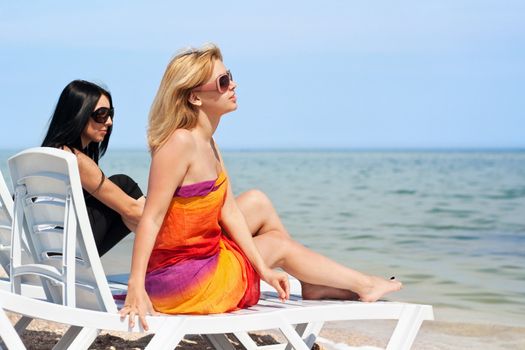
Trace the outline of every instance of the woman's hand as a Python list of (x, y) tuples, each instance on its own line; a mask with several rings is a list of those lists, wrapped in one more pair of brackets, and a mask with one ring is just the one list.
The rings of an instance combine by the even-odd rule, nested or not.
[(261, 274), (261, 278), (266, 282), (272, 286), (277, 292), (280, 300), (283, 302), (289, 299), (290, 294), (289, 287), (288, 275), (284, 272), (280, 271), (276, 271), (268, 268)]
[(129, 314), (129, 327), (132, 328), (135, 326), (135, 316), (138, 315), (140, 323), (145, 331), (147, 331), (148, 327), (145, 316), (148, 314), (151, 315), (155, 315), (159, 314), (155, 311), (147, 293), (144, 287), (138, 288), (133, 288), (130, 283), (128, 289), (128, 293), (125, 300), (124, 306), (119, 312), (122, 321)]

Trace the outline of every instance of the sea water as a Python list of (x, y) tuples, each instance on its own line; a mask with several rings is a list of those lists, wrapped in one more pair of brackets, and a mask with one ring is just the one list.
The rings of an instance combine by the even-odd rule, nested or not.
[[(364, 272), (386, 277), (395, 276), (404, 283), (404, 290), (388, 297), (394, 300), (433, 304), (437, 319), (460, 321), (489, 322), (525, 326), (525, 151), (308, 151), (236, 152), (223, 152), (235, 194), (254, 188), (262, 190), (270, 197), (288, 230), (301, 243), (346, 265)], [(150, 159), (146, 151), (111, 150), (100, 162), (105, 174), (125, 173), (131, 176), (146, 190)], [(108, 273), (128, 272), (133, 238), (132, 234), (102, 259)], [(7, 177), (5, 161), (15, 151), (1, 151), (0, 163), (3, 174)]]

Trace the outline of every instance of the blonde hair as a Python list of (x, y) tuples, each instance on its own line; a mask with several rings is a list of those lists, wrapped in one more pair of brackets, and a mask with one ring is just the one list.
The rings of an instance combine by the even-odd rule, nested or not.
[(215, 59), (222, 60), (222, 55), (219, 48), (213, 44), (208, 44), (199, 49), (186, 49), (175, 56), (170, 62), (167, 67), (150, 110), (148, 133), (148, 143), (151, 153), (165, 144), (172, 133), (178, 128), (190, 129), (196, 126), (198, 114), (198, 108), (190, 103), (189, 99), (192, 89), (206, 82), (212, 74)]

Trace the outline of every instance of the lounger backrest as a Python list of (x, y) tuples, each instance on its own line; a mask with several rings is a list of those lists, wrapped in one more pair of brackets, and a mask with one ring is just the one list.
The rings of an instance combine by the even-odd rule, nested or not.
[[(13, 200), (1, 171), (0, 173), (0, 271), (3, 269), (6, 274), (10, 275), (11, 238), (13, 211)], [(21, 258), (24, 263), (28, 264), (33, 262), (25, 236), (21, 242)], [(26, 275), (21, 278), (23, 283), (36, 285), (41, 284), (39, 277)]]
[[(41, 277), (43, 287), (48, 301), (70, 306), (103, 311), (117, 312), (117, 308), (111, 294), (96, 247), (87, 213), (82, 190), (76, 157), (72, 153), (53, 148), (42, 147), (25, 150), (10, 158), (8, 162), (15, 195), (13, 218), (11, 266), (12, 288), (13, 292), (20, 293), (21, 277), (25, 275), (36, 275)], [(25, 237), (35, 263), (29, 264), (25, 263), (20, 255), (20, 246)]]
[(9, 273), (10, 258), (11, 234), (13, 203), (12, 198), (1, 172), (0, 170), (0, 272), (2, 268), (7, 273)]

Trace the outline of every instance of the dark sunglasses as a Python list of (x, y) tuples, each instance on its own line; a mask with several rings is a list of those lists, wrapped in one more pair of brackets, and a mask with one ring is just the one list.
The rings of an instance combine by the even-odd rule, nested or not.
[(203, 91), (218, 91), (219, 93), (223, 93), (227, 91), (233, 79), (231, 72), (228, 70), (226, 73), (222, 74), (217, 77), (215, 82), (211, 82), (197, 87), (192, 90), (196, 92)]
[(106, 123), (108, 119), (110, 116), (113, 120), (114, 112), (114, 108), (101, 107), (91, 113), (91, 118), (96, 121), (94, 122), (101, 123)]

